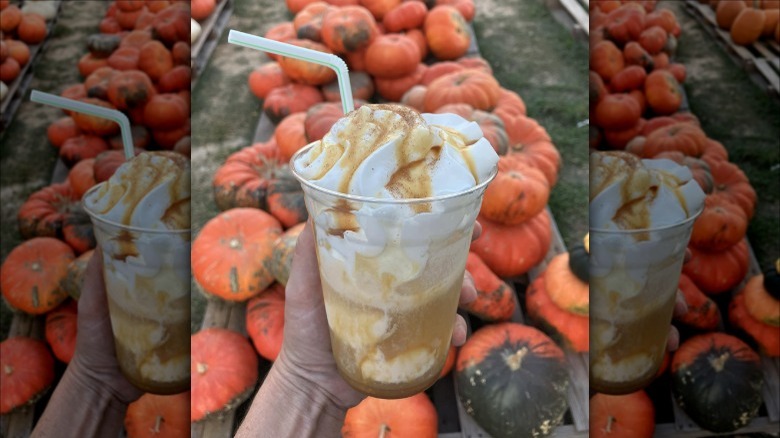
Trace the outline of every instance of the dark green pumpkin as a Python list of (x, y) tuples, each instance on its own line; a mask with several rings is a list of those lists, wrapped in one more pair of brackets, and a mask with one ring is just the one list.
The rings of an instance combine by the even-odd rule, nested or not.
[(772, 267), (770, 267), (764, 271), (764, 287), (769, 294), (776, 299), (780, 300), (780, 258), (778, 258)]
[(762, 403), (761, 392), (763, 377), (758, 354), (742, 341), (735, 337), (727, 334), (714, 332), (696, 336), (685, 341), (675, 353), (671, 366), (672, 376), (672, 387), (675, 398), (680, 407), (702, 428), (717, 433), (732, 432), (748, 424), (757, 414)]
[(495, 438), (511, 438), (538, 437), (549, 435), (562, 421), (567, 408), (566, 393), (569, 383), (563, 352), (550, 338), (535, 328), (516, 323), (508, 322), (486, 325), (475, 332), (459, 350), (455, 371), (458, 396), (466, 411), (478, 424)]
[(92, 34), (87, 39), (87, 48), (92, 55), (97, 58), (107, 58), (118, 48), (121, 42), (121, 38), (119, 35), (107, 34)]
[(569, 267), (578, 279), (585, 283), (589, 283), (589, 253), (583, 244), (577, 244), (570, 249), (569, 254)]

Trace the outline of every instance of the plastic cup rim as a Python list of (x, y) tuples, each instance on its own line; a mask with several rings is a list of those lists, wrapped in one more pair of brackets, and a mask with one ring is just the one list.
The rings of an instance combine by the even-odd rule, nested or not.
[(627, 235), (662, 231), (685, 226), (696, 220), (705, 208), (702, 206), (698, 211), (684, 220), (679, 222), (654, 228), (630, 229), (620, 229), (616, 230), (595, 228), (591, 227), (589, 229), (589, 233)]
[(168, 229), (155, 229), (145, 228), (123, 224), (98, 216), (95, 212), (91, 211), (86, 204), (86, 200), (89, 195), (108, 182), (101, 182), (89, 189), (82, 197), (81, 204), (87, 214), (94, 220), (117, 228), (138, 233), (157, 234), (179, 235), (180, 234), (191, 234), (191, 228), (174, 230)]
[(498, 172), (497, 165), (493, 170), (489, 176), (483, 181), (473, 187), (463, 191), (440, 196), (421, 198), (408, 198), (404, 199), (392, 198), (381, 198), (349, 194), (325, 188), (312, 183), (300, 175), (296, 170), (294, 164), (298, 158), (316, 145), (320, 141), (315, 141), (298, 150), (291, 158), (289, 162), (289, 167), (294, 177), (303, 185), (318, 192), (350, 201), (364, 203), (395, 205), (411, 205), (444, 201), (464, 197), (479, 191), (487, 186), (496, 176)]

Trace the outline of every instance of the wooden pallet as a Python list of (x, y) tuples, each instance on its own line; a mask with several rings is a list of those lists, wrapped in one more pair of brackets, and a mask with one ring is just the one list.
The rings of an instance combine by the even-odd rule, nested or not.
[(546, 5), (552, 14), (553, 18), (569, 30), (574, 37), (583, 44), (588, 44), (589, 36), (589, 14), (588, 10), (589, 4), (589, 0), (545, 0)]
[(200, 23), (202, 28), (201, 33), (192, 46), (191, 51), (191, 65), (192, 71), (191, 88), (194, 88), (199, 76), (202, 72), (218, 43), (222, 33), (233, 11), (233, 0), (219, 0), (214, 11), (210, 16)]
[(748, 46), (741, 46), (734, 43), (728, 31), (722, 29), (717, 26), (714, 9), (695, 0), (686, 0), (685, 10), (700, 23), (707, 33), (714, 37), (736, 63), (746, 71), (754, 82), (764, 89), (767, 93), (776, 98), (780, 98), (780, 46), (774, 41), (766, 40), (758, 41)]
[[(8, 92), (4, 100), (0, 104), (0, 132), (4, 131), (6, 127), (10, 125), (15, 113), (22, 101), (26, 96), (29, 85), (33, 77), (33, 66), (37, 58), (38, 54), (42, 52), (48, 41), (48, 39), (56, 25), (57, 21), (62, 5), (62, 0), (58, 0), (57, 7), (58, 12), (52, 20), (47, 21), (47, 36), (41, 43), (33, 45), (29, 45), (30, 57), (26, 65), (21, 69), (19, 74), (15, 80), (8, 84)], [(20, 8), (23, 3), (19, 4)]]

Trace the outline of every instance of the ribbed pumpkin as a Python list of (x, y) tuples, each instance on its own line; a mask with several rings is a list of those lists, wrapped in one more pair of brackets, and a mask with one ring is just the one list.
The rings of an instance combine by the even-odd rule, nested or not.
[(484, 429), (496, 438), (515, 438), (548, 436), (563, 420), (563, 416), (567, 408), (566, 393), (569, 382), (562, 350), (549, 338), (537, 329), (519, 324), (508, 322), (486, 325), (476, 331), (459, 350), (455, 370), (458, 396), (466, 411)]
[(711, 172), (715, 183), (714, 192), (723, 194), (729, 198), (741, 207), (750, 220), (753, 216), (757, 199), (757, 195), (748, 178), (744, 172), (735, 164), (725, 161), (718, 162), (710, 162)]
[(683, 271), (699, 287), (706, 293), (717, 294), (725, 292), (736, 286), (743, 279), (747, 273), (749, 261), (748, 256), (748, 248), (746, 242), (743, 240), (735, 245), (723, 251), (713, 252), (701, 250), (693, 246), (689, 245), (692, 256), (691, 260), (683, 265)]
[(65, 276), (60, 282), (60, 288), (72, 298), (76, 300), (80, 298), (84, 280), (84, 274), (90, 259), (94, 253), (94, 250), (89, 250), (80, 255), (74, 260), (69, 263), (67, 268), (67, 272)]
[(172, 395), (159, 395), (147, 393), (128, 405), (124, 423), (128, 438), (141, 438), (145, 437), (168, 438), (187, 436), (190, 432), (190, 413), (191, 393), (188, 391)]
[(731, 432), (748, 424), (752, 418), (756, 416), (762, 403), (761, 390), (764, 380), (760, 365), (759, 356), (743, 342), (736, 337), (723, 333), (709, 333), (696, 336), (685, 341), (675, 353), (671, 364), (672, 380), (672, 389), (676, 400), (686, 413), (701, 427), (710, 431), (720, 433)]
[(529, 317), (534, 324), (562, 345), (576, 352), (589, 352), (589, 321), (588, 316), (580, 315), (564, 310), (551, 300), (548, 290), (548, 281), (554, 277), (555, 273), (550, 273), (549, 277), (545, 272), (534, 280), (526, 291), (526, 307)]
[(301, 184), (286, 168), (282, 168), (268, 187), (267, 196), (268, 211), (281, 223), (283, 227), (288, 228), (305, 221), (308, 219), (308, 212), (305, 205)]
[(359, 6), (345, 6), (338, 8), (334, 8), (326, 14), (322, 21), (321, 36), (324, 44), (335, 53), (343, 53), (356, 51), (367, 47), (379, 33), (374, 17), (368, 10)]
[(443, 105), (451, 103), (465, 103), (470, 105), (475, 109), (490, 111), (497, 103), (501, 87), (493, 76), (477, 70), (462, 70), (447, 74), (436, 79), (428, 85), (428, 90), (424, 99), (424, 111), (429, 112), (434, 112)]
[(308, 142), (305, 131), (304, 122), (307, 116), (305, 112), (298, 112), (290, 115), (284, 118), (276, 127), (274, 131), (274, 138), (279, 150), (279, 157), (280, 163), (287, 163), (295, 152), (305, 146)]
[(77, 301), (68, 298), (64, 303), (46, 314), (45, 325), (45, 336), (46, 340), (51, 347), (56, 358), (65, 363), (69, 363), (73, 356), (76, 348), (77, 326)]
[(752, 315), (747, 305), (748, 299), (748, 294), (744, 291), (734, 296), (729, 304), (729, 321), (731, 325), (747, 334), (746, 339), (749, 339), (756, 344), (758, 349), (766, 355), (770, 357), (780, 357), (780, 327), (768, 324), (757, 318)]
[(323, 101), (323, 96), (319, 89), (313, 86), (294, 83), (286, 84), (275, 88), (268, 93), (263, 104), (263, 110), (273, 123), (277, 123), (287, 116), (297, 112), (303, 112), (315, 104)]
[(191, 336), (191, 422), (198, 422), (208, 418), (214, 417), (239, 405), (251, 395), (257, 383), (258, 375), (258, 356), (247, 339), (243, 336), (231, 330), (213, 327), (202, 330)]
[[(336, 73), (329, 67), (307, 61), (283, 56), (279, 58), (278, 63), (286, 75), (292, 80), (301, 84), (318, 86), (330, 82), (336, 78)], [(288, 44), (324, 53), (333, 53), (324, 45), (313, 41), (301, 39), (287, 40)]]
[(777, 297), (780, 291), (770, 280), (771, 276), (777, 276), (777, 272), (768, 271), (751, 277), (745, 285), (743, 289), (745, 296), (746, 307), (751, 316), (765, 324), (780, 328), (780, 299)]
[(341, 433), (344, 438), (397, 437), (434, 438), (438, 436), (438, 415), (434, 405), (425, 393), (422, 392), (407, 398), (387, 400), (370, 397), (366, 397), (361, 403), (347, 411)]
[(482, 216), (505, 225), (515, 225), (520, 224), (539, 214), (546, 207), (550, 189), (545, 174), (513, 155), (500, 156), (498, 163), (498, 173), (485, 191), (480, 211)]
[(268, 288), (248, 301), (246, 307), (246, 326), (247, 332), (258, 354), (268, 360), (275, 361), (281, 351), (283, 339), (284, 319), (285, 287), (278, 283), (274, 283)]
[(466, 269), (472, 276), (477, 293), (477, 298), (473, 301), (460, 307), (486, 321), (505, 321), (511, 318), (515, 309), (515, 300), (513, 296), (514, 292), (509, 285), (492, 272), (476, 253), (469, 252), (466, 263)]
[(281, 226), (275, 218), (264, 211), (252, 208), (238, 208), (225, 211), (216, 216), (206, 223), (194, 241), (192, 247), (192, 272), (195, 279), (204, 292), (228, 301), (244, 301), (258, 294), (269, 286), (274, 281), (269, 266), (275, 241), (281, 234)]
[(705, 198), (704, 209), (694, 223), (693, 229), (690, 240), (690, 244), (704, 250), (713, 251), (722, 251), (731, 247), (743, 239), (747, 231), (748, 219), (743, 210), (728, 197), (723, 194), (710, 194)]
[(212, 181), (214, 192), (214, 199), (219, 209), (224, 210), (237, 207), (267, 208), (267, 191), (268, 187), (282, 166), (279, 156), (279, 150), (274, 140), (264, 143), (257, 143), (243, 148), (229, 156), (221, 167), (214, 174)]
[(297, 240), (305, 225), (305, 222), (292, 227), (285, 231), (283, 235), (279, 238), (275, 244), (271, 260), (271, 271), (276, 281), (282, 285), (286, 286), (289, 276), (296, 244)]
[(423, 29), (431, 52), (438, 60), (453, 60), (464, 56), (468, 51), (471, 41), (471, 35), (468, 30), (468, 25), (462, 14), (455, 7), (447, 5), (437, 5), (428, 12), (424, 22)]
[(699, 330), (716, 330), (721, 322), (721, 315), (717, 304), (701, 291), (687, 275), (681, 273), (677, 290), (681, 291), (687, 306), (687, 312), (682, 315), (675, 315), (674, 320), (681, 323)]
[(597, 438), (652, 438), (655, 428), (655, 409), (652, 401), (645, 391), (641, 390), (636, 392), (624, 395), (611, 395), (599, 393), (592, 396), (589, 403), (590, 410), (589, 419), (589, 436)]
[(519, 225), (503, 225), (481, 216), (478, 219), (483, 228), (482, 235), (471, 244), (471, 250), (478, 254), (491, 270), (501, 277), (511, 277), (524, 274), (543, 259), (549, 249), (551, 238), (550, 217), (545, 209), (538, 215)]
[(4, 415), (18, 408), (32, 404), (54, 383), (54, 359), (43, 341), (31, 338), (18, 336), (9, 338), (0, 342), (0, 373), (2, 373), (2, 385), (0, 385), (0, 414)]

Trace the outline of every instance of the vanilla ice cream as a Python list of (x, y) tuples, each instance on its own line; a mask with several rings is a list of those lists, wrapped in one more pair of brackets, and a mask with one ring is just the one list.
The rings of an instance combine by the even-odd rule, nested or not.
[(644, 160), (625, 152), (593, 152), (590, 158), (590, 276), (591, 298), (591, 384), (598, 391), (608, 391), (598, 385), (614, 384), (616, 388), (629, 387), (636, 381), (651, 378), (662, 358), (683, 258), (693, 221), (702, 208), (705, 195), (688, 168), (669, 160)]
[[(314, 220), (321, 276), (337, 362), (350, 383), (373, 385), (401, 385), (407, 382), (436, 376), (447, 351), (473, 225), (478, 213), (484, 187), (495, 174), (498, 157), (477, 124), (452, 114), (422, 114), (401, 105), (365, 105), (336, 122), (328, 134), (292, 160), (293, 171), (303, 184), (310, 217)], [(427, 308), (433, 316), (424, 316)]]
[(189, 381), (190, 279), (190, 162), (182, 155), (171, 152), (144, 152), (121, 166), (110, 179), (89, 191), (82, 202), (93, 219), (97, 240), (103, 251), (104, 275), (118, 359), (121, 369), (131, 382), (148, 392), (165, 393), (179, 392), (185, 389)]

